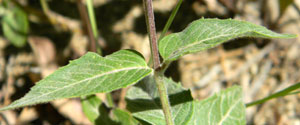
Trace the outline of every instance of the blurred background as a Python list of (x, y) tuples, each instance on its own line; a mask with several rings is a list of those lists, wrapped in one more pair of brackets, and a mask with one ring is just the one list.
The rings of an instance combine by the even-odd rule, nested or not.
[[(49, 8), (43, 8), (41, 4), (42, 0), (0, 0), (0, 14), (1, 18), (0, 33), (0, 108), (25, 95), (34, 84), (60, 67), (66, 65), (71, 60), (78, 58), (90, 50), (90, 38), (85, 24), (80, 5), (85, 5), (85, 0), (45, 0)], [(232, 40), (216, 48), (195, 54), (188, 55), (173, 63), (167, 71), (166, 75), (176, 81), (182, 83), (184, 87), (192, 89), (194, 99), (201, 100), (225, 88), (235, 85), (241, 85), (244, 91), (244, 103), (260, 99), (300, 81), (300, 37), (293, 39), (263, 39), (245, 38)], [(168, 33), (178, 32), (184, 29), (192, 21), (202, 18), (216, 18), (225, 19), (229, 18), (248, 21), (258, 25), (262, 25), (276, 32), (298, 34), (300, 33), (300, 0), (184, 0), (174, 21)], [(150, 51), (145, 21), (143, 13), (142, 0), (94, 0), (94, 6), (99, 33), (99, 39), (96, 40), (101, 47), (104, 56), (112, 53), (120, 49), (134, 49), (142, 53), (147, 61), (150, 56)], [(59, 100), (48, 103), (20, 109), (1, 112), (0, 124), (35, 124), (52, 125), (91, 124), (82, 112), (80, 98)], [(247, 124), (266, 125), (300, 125), (300, 93), (272, 100), (263, 104), (247, 108)], [(157, 30), (159, 35), (178, 0), (153, 0)], [(125, 108), (124, 95), (125, 89), (113, 92), (114, 100), (121, 108)], [(20, 33), (14, 34), (6, 25), (14, 25), (15, 22), (21, 22)], [(8, 16), (11, 11), (17, 14), (14, 16)], [(97, 94), (103, 99), (103, 94)]]

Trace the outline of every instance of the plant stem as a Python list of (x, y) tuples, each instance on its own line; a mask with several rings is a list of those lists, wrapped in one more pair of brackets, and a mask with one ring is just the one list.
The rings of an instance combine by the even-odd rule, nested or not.
[(165, 26), (164, 27), (164, 28), (160, 36), (158, 41), (160, 41), (165, 35), (171, 25), (172, 24), (175, 17), (181, 5), (183, 0), (179, 0), (177, 3), (176, 7), (174, 8)]
[(89, 18), (91, 25), (94, 37), (97, 39), (98, 37), (98, 33), (96, 21), (94, 11), (93, 4), (93, 0), (86, 0), (87, 4)]
[(41, 5), (42, 9), (44, 12), (45, 13), (47, 13), (49, 10), (49, 8), (46, 0), (40, 0)]
[(101, 49), (100, 46), (97, 41), (99, 37), (98, 31), (97, 29), (97, 25), (94, 12), (93, 4), (93, 0), (87, 0), (86, 3), (87, 1), (87, 5), (89, 18), (91, 25), (92, 30), (94, 37), (96, 40), (96, 45), (95, 43), (96, 47), (96, 50), (98, 54), (102, 55)]
[(95, 52), (96, 52), (96, 41), (97, 41), (94, 36), (93, 33), (91, 24), (89, 20), (89, 17), (87, 13), (86, 7), (82, 4), (82, 0), (77, 0), (77, 4), (80, 14), (80, 15), (83, 25), (87, 31), (87, 33), (91, 42), (90, 43), (90, 51)]
[(162, 107), (167, 125), (174, 125), (171, 114), (171, 107), (169, 103), (167, 91), (163, 82), (163, 78), (164, 76), (159, 67), (160, 67), (160, 63), (158, 49), (157, 45), (156, 32), (155, 26), (154, 15), (152, 5), (152, 0), (143, 0), (144, 5), (145, 13), (147, 28), (149, 36), (151, 48), (151, 53), (153, 61), (153, 68), (155, 71), (154, 73), (155, 81), (159, 91)]
[(164, 77), (163, 73), (161, 72), (156, 71), (154, 75), (155, 79), (156, 85), (158, 88), (160, 96), (160, 99), (162, 106), (165, 117), (165, 118), (167, 125), (174, 125), (172, 118), (171, 111), (171, 107), (169, 102), (168, 97), (167, 91), (165, 85), (163, 81), (163, 77)]
[[(160, 36), (158, 42), (159, 43), (163, 37), (164, 37), (166, 33), (169, 29), (171, 25), (172, 24), (175, 17), (183, 1), (184, 0), (179, 0), (177, 3), (175, 8), (173, 9), (171, 14), (166, 23)], [(152, 64), (152, 56), (149, 60), (148, 65), (151, 66)], [(168, 63), (167, 66), (169, 66), (170, 63)], [(166, 70), (165, 68), (164, 70), (164, 71)], [(165, 67), (166, 68), (168, 67)]]
[(152, 0), (143, 0), (144, 3), (145, 13), (147, 27), (150, 43), (151, 49), (151, 53), (153, 61), (153, 66), (155, 70), (159, 67), (160, 67), (160, 63), (158, 49), (157, 45), (156, 30), (155, 26), (154, 15), (152, 5)]
[(291, 94), (290, 92), (294, 91), (295, 90), (300, 88), (300, 83), (296, 83), (298, 84), (295, 84), (289, 87), (282, 90), (271, 95), (262, 99), (249, 103), (246, 104), (246, 107), (248, 107), (260, 104), (265, 102), (271, 99), (279, 97), (284, 96)]

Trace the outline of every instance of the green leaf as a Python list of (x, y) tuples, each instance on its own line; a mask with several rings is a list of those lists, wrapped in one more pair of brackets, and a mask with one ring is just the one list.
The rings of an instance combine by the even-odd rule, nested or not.
[(14, 46), (18, 47), (22, 47), (26, 44), (28, 32), (29, 30), (29, 24), (28, 20), (27, 15), (21, 8), (14, 6), (10, 6), (6, 12), (2, 20), (2, 26), (4, 34), (4, 35)]
[(242, 97), (242, 90), (239, 86), (235, 86), (230, 88), (229, 88), (202, 101), (195, 101), (194, 104), (195, 105), (193, 118), (192, 118), (190, 123), (196, 123), (200, 125), (244, 125), (246, 124), (245, 107)]
[(96, 121), (99, 116), (100, 118), (100, 111), (101, 113), (100, 109), (102, 102), (97, 96), (93, 95), (91, 96), (86, 97), (88, 98), (81, 99), (83, 111), (86, 117), (94, 124), (96, 124)]
[[(142, 81), (135, 86), (130, 88), (127, 93), (126, 97), (127, 105), (128, 110), (133, 113), (133, 116), (150, 124), (166, 124), (165, 121), (163, 111), (161, 110), (161, 106), (159, 98), (159, 94), (154, 82), (153, 77), (152, 75), (151, 75), (142, 80)], [(184, 124), (186, 124), (192, 116), (194, 107), (192, 101), (193, 100), (190, 94), (190, 91), (185, 89), (181, 87), (181, 85), (176, 83), (170, 79), (164, 77), (164, 81), (169, 95), (169, 99), (171, 103), (172, 107), (172, 115), (174, 118), (175, 123)]]
[(109, 116), (109, 110), (102, 102), (97, 96), (93, 95), (91, 95), (81, 100), (82, 104), (83, 111), (85, 115), (92, 123), (96, 125), (105, 123), (106, 124), (116, 124)]
[(120, 124), (125, 125), (137, 125), (139, 122), (135, 119), (133, 117), (129, 112), (122, 110), (117, 108), (112, 110), (114, 117), (113, 116), (114, 120), (109, 117), (110, 115), (108, 107), (107, 108), (103, 102), (96, 96), (94, 95), (92, 95), (82, 99), (82, 103), (83, 111), (85, 115), (93, 124), (98, 125), (104, 124), (111, 125), (116, 125)]
[(137, 82), (152, 72), (152, 69), (148, 67), (144, 59), (138, 52), (129, 50), (122, 50), (109, 55), (104, 58), (95, 53), (90, 52), (78, 59), (70, 62), (70, 64), (59, 69), (49, 76), (39, 82), (22, 98), (14, 102), (8, 106), (0, 109), (0, 111), (3, 110), (12, 109), (51, 101), (56, 99), (77, 97), (89, 95), (102, 92), (109, 92), (121, 88), (126, 87)]
[(224, 20), (214, 19), (199, 19), (199, 20), (192, 22), (186, 29), (181, 32), (172, 34), (165, 37), (159, 42), (159, 51), (165, 62), (168, 61), (172, 61), (176, 60), (182, 56), (188, 54), (197, 52), (209, 49), (214, 47), (229, 40), (236, 38), (245, 37), (249, 37), (272, 38), (293, 38), (297, 35), (284, 34), (280, 34), (273, 32), (269, 30), (264, 27), (253, 24), (248, 22), (229, 19)]
[(295, 94), (299, 93), (299, 91), (297, 92), (292, 92), (300, 88), (300, 83), (296, 83), (296, 84), (290, 86), (282, 90), (268, 96), (262, 99), (254, 101), (255, 102), (248, 103), (247, 102), (246, 107), (248, 107), (256, 105), (261, 104), (272, 99), (281, 97), (293, 94)]
[(116, 122), (117, 121), (122, 125), (137, 125), (140, 123), (134, 118), (133, 117), (129, 112), (116, 108), (118, 109), (114, 109), (113, 112)]
[[(202, 101), (193, 100), (191, 96), (190, 91), (183, 89), (181, 86), (170, 79), (165, 78), (164, 80), (169, 94), (169, 98), (172, 108), (172, 116), (174, 121), (176, 125), (188, 124), (199, 125), (220, 124), (224, 125), (241, 124), (246, 124), (245, 115), (245, 106), (242, 100), (242, 88), (235, 86), (225, 90), (206, 99)], [(128, 110), (132, 112), (134, 117), (149, 124), (159, 124), (161, 125), (166, 124), (164, 118), (163, 112), (160, 107), (157, 89), (153, 89), (153, 83), (151, 83), (151, 75), (143, 80), (135, 86), (129, 89), (126, 97)]]

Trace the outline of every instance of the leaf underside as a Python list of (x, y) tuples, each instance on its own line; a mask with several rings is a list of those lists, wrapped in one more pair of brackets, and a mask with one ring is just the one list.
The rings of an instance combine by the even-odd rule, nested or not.
[[(192, 99), (190, 92), (184, 89), (178, 84), (174, 82), (170, 79), (165, 78), (164, 80), (167, 86), (169, 94), (169, 99), (171, 103), (172, 107), (172, 116), (174, 121), (176, 125), (188, 124), (195, 125), (214, 125), (218, 124), (221, 125), (246, 124), (245, 115), (245, 107), (242, 101), (242, 91), (240, 87), (235, 86), (212, 96), (202, 101), (196, 101)], [(161, 125), (166, 124), (164, 118), (163, 111), (161, 110), (157, 90), (149, 89), (152, 87), (141, 82), (135, 86), (130, 88), (126, 97), (128, 110), (133, 112), (133, 116), (149, 124), (159, 124)]]
[(168, 61), (172, 61), (176, 60), (182, 56), (188, 54), (197, 52), (209, 49), (214, 47), (229, 40), (236, 38), (247, 37), (272, 38), (293, 38), (297, 35), (285, 34), (279, 34), (271, 31), (262, 26), (256, 25), (248, 22), (229, 19), (224, 20), (216, 19), (199, 19), (199, 20), (192, 22), (186, 29), (181, 32), (171, 34), (163, 38), (159, 43), (159, 51), (165, 62)]
[(22, 98), (14, 102), (8, 106), (0, 109), (0, 110), (6, 110), (11, 109), (42, 103), (48, 102), (57, 99), (79, 97), (93, 94), (103, 92), (109, 92), (117, 89), (122, 88), (135, 83), (143, 78), (153, 71), (148, 67), (144, 59), (141, 55), (134, 51), (128, 50), (122, 50), (109, 55), (104, 58), (95, 53), (90, 52), (78, 59), (70, 62), (70, 64), (59, 69), (49, 76), (39, 82)]

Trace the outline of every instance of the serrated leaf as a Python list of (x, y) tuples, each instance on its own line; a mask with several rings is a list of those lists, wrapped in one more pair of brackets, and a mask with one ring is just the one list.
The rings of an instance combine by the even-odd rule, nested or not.
[(297, 35), (284, 34), (280, 34), (273, 32), (269, 30), (264, 27), (253, 24), (248, 22), (229, 19), (224, 20), (216, 19), (199, 19), (199, 20), (192, 22), (186, 29), (181, 32), (171, 34), (163, 38), (159, 43), (159, 51), (165, 62), (168, 61), (173, 61), (179, 58), (184, 55), (201, 51), (209, 49), (214, 47), (229, 40), (236, 38), (245, 37), (249, 37), (272, 38), (293, 38)]
[(129, 112), (128, 112), (124, 110), (118, 109), (119, 108), (115, 109), (114, 108), (113, 113), (116, 121), (117, 121), (122, 125), (137, 125), (140, 123), (134, 118), (133, 117)]
[(104, 58), (95, 53), (90, 52), (78, 59), (70, 62), (70, 64), (59, 69), (49, 76), (39, 82), (22, 98), (14, 102), (8, 106), (0, 109), (1, 110), (5, 110), (32, 105), (40, 103), (48, 102), (56, 99), (67, 98), (79, 97), (93, 94), (103, 92), (109, 92), (121, 88), (126, 87), (137, 82), (152, 72), (152, 69), (148, 67), (144, 59), (138, 52), (130, 50), (122, 50), (109, 55)]
[[(191, 125), (214, 125), (218, 124), (223, 125), (241, 125), (246, 124), (245, 115), (245, 107), (242, 101), (242, 91), (240, 87), (235, 86), (231, 88), (227, 89), (204, 100), (200, 101), (192, 100), (191, 97), (190, 91), (187, 91), (173, 81), (169, 79), (164, 79), (170, 81), (165, 81), (167, 85), (170, 96), (169, 96), (172, 107), (172, 116), (175, 124), (178, 125), (186, 124)], [(166, 124), (164, 118), (163, 112), (160, 107), (159, 103), (158, 94), (156, 90), (151, 92), (151, 85), (149, 88), (149, 83), (147, 84), (140, 82), (135, 87), (131, 87), (128, 92), (126, 97), (128, 109), (133, 112), (133, 116), (149, 124), (158, 124), (162, 125)], [(180, 102), (175, 102), (180, 100)]]
[(28, 32), (29, 30), (29, 24), (28, 20), (27, 15), (21, 8), (14, 6), (10, 7), (9, 7), (4, 16), (2, 20), (2, 26), (4, 34), (4, 35), (14, 46), (18, 47), (22, 47), (26, 44)]

